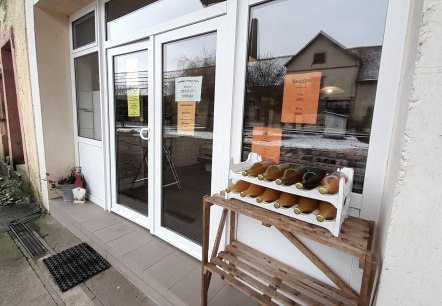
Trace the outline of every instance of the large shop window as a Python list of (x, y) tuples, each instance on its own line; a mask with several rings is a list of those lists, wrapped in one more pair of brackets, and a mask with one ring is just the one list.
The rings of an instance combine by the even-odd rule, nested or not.
[(377, 84), (388, 0), (370, 2), (370, 6), (364, 1), (292, 0), (279, 0), (250, 7), (249, 31), (243, 138), (243, 159), (251, 151), (254, 144), (263, 139), (273, 139), (278, 143), (277, 147), (264, 149), (265, 154), (274, 155), (284, 162), (332, 171), (339, 167), (352, 167), (355, 171), (354, 192), (362, 193)]
[(87, 55), (75, 58), (75, 76), (76, 92), (77, 108), (78, 136), (97, 140), (101, 140), (101, 117), (100, 94), (99, 68), (98, 57), (98, 53), (95, 52)]
[(113, 39), (117, 37), (123, 37), (128, 33), (143, 29), (187, 14), (204, 8), (217, 3), (223, 2), (226, 0), (164, 0), (135, 0), (131, 1), (123, 0), (111, 0), (105, 4), (106, 14), (106, 29), (107, 39)]

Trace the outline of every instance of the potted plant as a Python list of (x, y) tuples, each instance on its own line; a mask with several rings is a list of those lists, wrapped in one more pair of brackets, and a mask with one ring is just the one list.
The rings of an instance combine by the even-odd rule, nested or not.
[(63, 200), (66, 201), (73, 201), (73, 195), (72, 191), (74, 187), (75, 178), (73, 174), (75, 170), (75, 167), (73, 167), (68, 175), (54, 180), (47, 178), (51, 190), (54, 191), (60, 190), (62, 192)]

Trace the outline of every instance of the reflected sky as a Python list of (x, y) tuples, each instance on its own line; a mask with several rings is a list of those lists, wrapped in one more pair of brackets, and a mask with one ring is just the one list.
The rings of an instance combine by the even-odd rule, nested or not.
[(295, 54), (322, 30), (347, 48), (366, 46), (382, 45), (388, 0), (280, 0), (259, 5), (251, 8), (251, 18), (258, 18), (258, 53), (261, 57), (289, 55)]

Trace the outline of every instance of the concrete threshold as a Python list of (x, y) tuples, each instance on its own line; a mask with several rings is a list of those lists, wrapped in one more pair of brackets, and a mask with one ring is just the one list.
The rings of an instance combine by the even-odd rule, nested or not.
[[(91, 202), (84, 204), (74, 204), (70, 202), (64, 202), (61, 198), (50, 201), (49, 211), (57, 220), (80, 239), (90, 245), (99, 253), (114, 267), (145, 294), (159, 305), (200, 305), (201, 267), (201, 263), (197, 260), (151, 234), (148, 230), (136, 224), (113, 213), (108, 212), (99, 206)], [(209, 305), (257, 305), (252, 300), (233, 288), (226, 286), (224, 282), (217, 277), (213, 277), (211, 283), (209, 291)]]

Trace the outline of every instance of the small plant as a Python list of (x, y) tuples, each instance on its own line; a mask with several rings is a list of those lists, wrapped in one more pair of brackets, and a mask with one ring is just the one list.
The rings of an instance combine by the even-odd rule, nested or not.
[(51, 179), (49, 173), (46, 173), (46, 180), (49, 184), (51, 192), (52, 191), (61, 190), (63, 186), (70, 184), (74, 184), (75, 180), (75, 178), (73, 174), (75, 170), (75, 167), (72, 167), (70, 172), (67, 176), (56, 179)]

